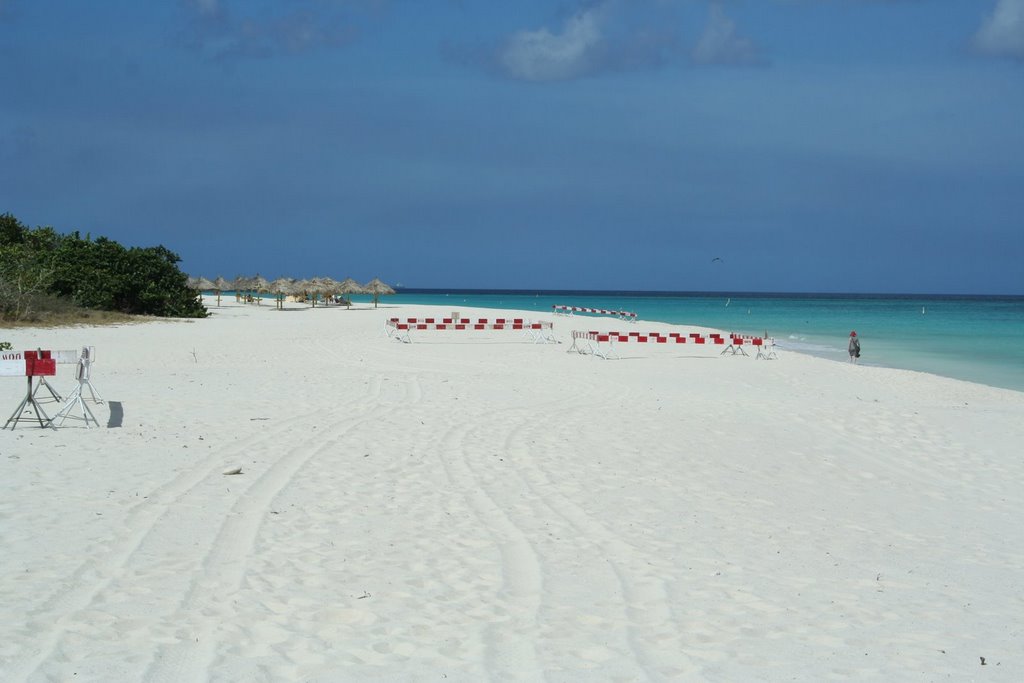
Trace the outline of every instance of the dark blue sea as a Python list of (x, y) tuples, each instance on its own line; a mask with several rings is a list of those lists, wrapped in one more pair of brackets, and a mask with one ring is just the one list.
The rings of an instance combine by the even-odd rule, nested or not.
[[(731, 332), (774, 335), (781, 348), (846, 362), (848, 334), (855, 329), (862, 342), (862, 364), (915, 370), (1024, 392), (1024, 296), (787, 294), (724, 292), (720, 293), (401, 289), (395, 295), (384, 298), (383, 304), (397, 303), (524, 310), (550, 314), (553, 304), (637, 312), (640, 328), (645, 320), (706, 326)], [(592, 324), (582, 322), (591, 316), (580, 316), (562, 324), (581, 329), (623, 328), (624, 322), (594, 316)], [(369, 301), (369, 297), (355, 296), (354, 301)]]

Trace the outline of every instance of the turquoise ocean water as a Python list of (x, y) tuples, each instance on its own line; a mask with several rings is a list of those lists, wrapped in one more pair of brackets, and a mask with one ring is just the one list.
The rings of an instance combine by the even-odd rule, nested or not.
[[(639, 317), (638, 330), (645, 320), (713, 327), (732, 332), (773, 335), (782, 348), (844, 362), (848, 360), (846, 349), (849, 332), (855, 329), (862, 341), (862, 364), (910, 369), (1024, 392), (1024, 296), (946, 296), (725, 293), (490, 291), (478, 290), (404, 290), (382, 299), (382, 303), (438, 305), (457, 310), (459, 306), (523, 310), (549, 314), (554, 304), (636, 312)], [(581, 316), (560, 324), (566, 328), (612, 330), (628, 324), (605, 317)], [(354, 301), (369, 301), (367, 296), (354, 296)]]

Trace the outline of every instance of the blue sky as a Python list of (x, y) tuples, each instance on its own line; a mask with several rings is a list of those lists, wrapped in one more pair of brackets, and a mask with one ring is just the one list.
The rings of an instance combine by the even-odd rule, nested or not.
[(27, 223), (108, 236), (129, 246), (165, 245), (182, 256), (182, 269), (195, 275), (334, 276), (433, 287), (980, 293), (1024, 294), (1024, 0), (517, 0), (184, 0), (177, 2), (0, 0), (0, 207)]

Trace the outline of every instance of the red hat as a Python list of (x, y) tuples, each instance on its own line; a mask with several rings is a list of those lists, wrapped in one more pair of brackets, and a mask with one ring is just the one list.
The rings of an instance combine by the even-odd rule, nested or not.
[(857, 336), (857, 333), (855, 331), (851, 331), (850, 336), (853, 337)]

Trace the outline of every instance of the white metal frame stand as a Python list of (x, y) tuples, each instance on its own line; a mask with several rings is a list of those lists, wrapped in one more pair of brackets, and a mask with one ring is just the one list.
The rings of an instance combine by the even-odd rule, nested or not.
[(79, 384), (68, 397), (68, 401), (54, 417), (53, 422), (60, 418), (59, 426), (62, 426), (66, 418), (80, 419), (70, 414), (73, 408), (80, 405), (82, 416), (81, 418), (87, 428), (91, 428), (90, 421), (99, 427), (98, 421), (85, 402), (84, 389), (88, 388), (94, 403), (104, 403), (103, 399), (99, 396), (91, 382), (91, 367), (95, 354), (94, 347), (83, 347), (76, 369), (76, 378)]
[(51, 422), (61, 419), (58, 426), (62, 426), (66, 418), (70, 416), (78, 420), (77, 416), (70, 415), (72, 409), (76, 406), (81, 406), (82, 419), (86, 427), (90, 428), (90, 421), (99, 427), (99, 423), (85, 402), (83, 396), (83, 388), (88, 387), (93, 396), (94, 402), (101, 403), (102, 399), (97, 400), (95, 392), (89, 380), (89, 363), (88, 356), (83, 350), (83, 357), (79, 362), (76, 374), (79, 384), (68, 397), (68, 401), (54, 417)]
[(4, 425), (5, 430), (9, 425), (12, 431), (13, 431), (19, 421), (33, 421), (32, 417), (23, 417), (24, 412), (30, 408), (35, 412), (34, 419), (38, 421), (41, 428), (49, 427), (55, 430), (52, 419), (48, 417), (36, 399), (33, 390), (32, 375), (27, 378), (27, 394), (18, 407)]
[(60, 402), (62, 399), (61, 395), (54, 389), (44, 376), (39, 376), (35, 389), (33, 391), (33, 397), (37, 394), (41, 388), (45, 386), (55, 401)]
[(76, 393), (81, 394), (81, 390), (83, 386), (88, 388), (91, 396), (94, 403), (100, 404), (104, 403), (104, 400), (95, 389), (90, 380), (90, 365), (85, 365), (84, 379), (79, 380), (79, 386), (74, 390), (73, 394)]
[(756, 359), (762, 359), (769, 360), (778, 358), (775, 348), (774, 340), (765, 339), (762, 345), (758, 347)]
[(724, 356), (727, 352), (731, 355), (735, 355), (739, 354), (744, 356), (748, 356), (742, 344), (738, 345), (732, 340), (729, 345), (719, 354)]
[(76, 377), (79, 381), (79, 387), (75, 390), (80, 394), (83, 386), (88, 388), (93, 401), (96, 404), (104, 403), (104, 399), (97, 392), (91, 382), (91, 366), (95, 359), (95, 347), (82, 347), (81, 355), (78, 367), (76, 371)]

